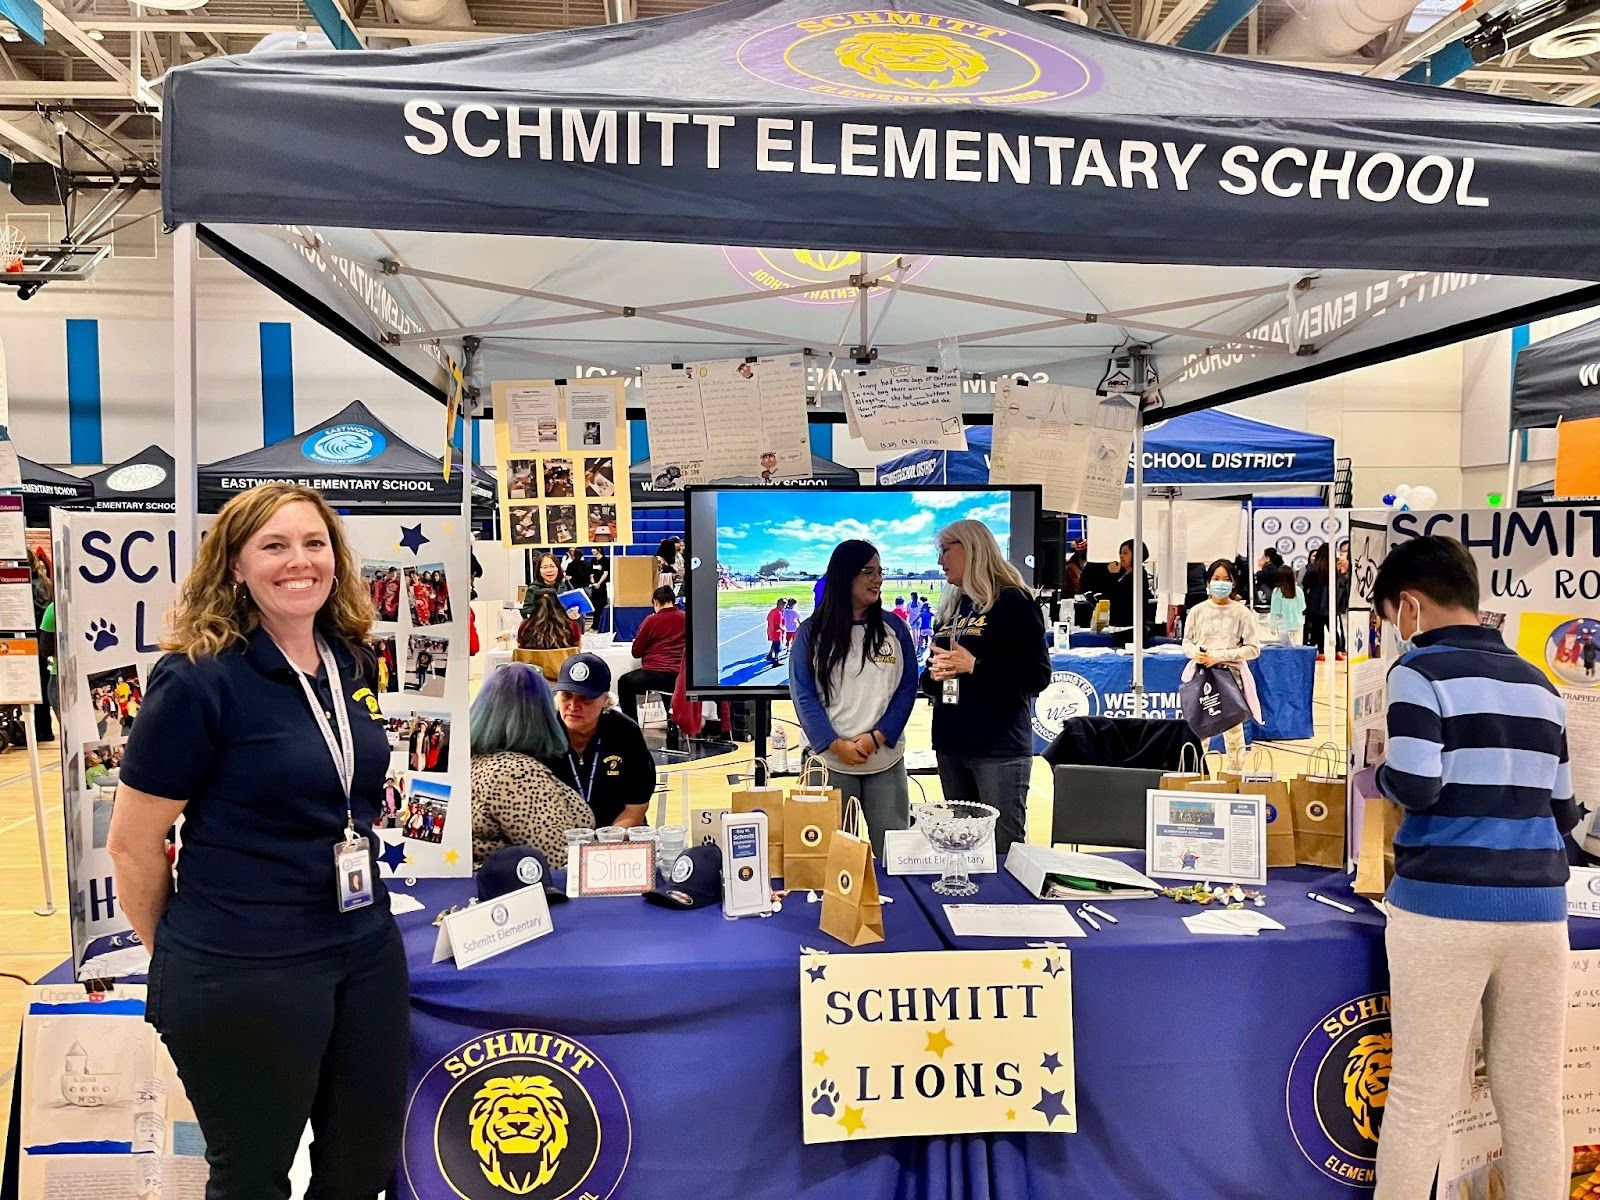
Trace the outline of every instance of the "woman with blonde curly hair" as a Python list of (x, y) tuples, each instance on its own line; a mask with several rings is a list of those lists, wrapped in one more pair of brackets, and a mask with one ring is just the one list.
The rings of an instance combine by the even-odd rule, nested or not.
[[(288, 1172), (308, 1119), (313, 1130), (311, 1195), (375, 1198), (392, 1173), (403, 1116), (408, 1027), (408, 980), (403, 948), (374, 862), (372, 824), (381, 809), (389, 752), (368, 638), (373, 604), (338, 518), (314, 490), (273, 482), (236, 496), (222, 509), (185, 583), (126, 748), (108, 841), (120, 903), (151, 956), (146, 1014), (169, 1049), (206, 1138), (211, 1198), (289, 1196)], [(181, 815), (184, 824), (176, 890), (165, 852), (165, 835)]]

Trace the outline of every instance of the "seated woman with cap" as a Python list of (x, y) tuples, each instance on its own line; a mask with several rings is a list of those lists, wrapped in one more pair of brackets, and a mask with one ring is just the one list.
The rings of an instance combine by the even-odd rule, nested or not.
[(548, 686), (538, 670), (513, 662), (487, 676), (470, 711), (472, 823), (473, 858), (475, 868), (497, 849), (507, 846), (531, 846), (552, 860), (565, 861), (565, 829), (594, 827), (595, 819), (589, 805), (540, 760), (562, 755), (568, 741), (553, 706)]
[(576, 788), (592, 809), (597, 825), (630, 827), (645, 824), (656, 783), (656, 764), (638, 724), (610, 706), (611, 671), (605, 660), (592, 653), (580, 653), (563, 662), (553, 691), (565, 738), (556, 753), (540, 758), (560, 780)]

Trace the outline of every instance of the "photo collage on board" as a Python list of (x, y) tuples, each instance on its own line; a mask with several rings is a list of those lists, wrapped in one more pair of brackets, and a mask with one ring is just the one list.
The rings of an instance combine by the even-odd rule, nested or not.
[(451, 746), (454, 722), (446, 697), (450, 654), (456, 638), (466, 638), (468, 581), (458, 578), (440, 555), (430, 555), (431, 527), (412, 553), (403, 538), (390, 556), (362, 557), (361, 572), (378, 618), (368, 640), (377, 661), (376, 678), (391, 755), (374, 830), (391, 832), (380, 839), (391, 845), (397, 832), (401, 843), (441, 844), (451, 812)]
[(91, 844), (96, 850), (106, 848), (116, 787), (119, 778), (126, 742), (142, 703), (144, 691), (141, 670), (137, 664), (131, 664), (88, 672), (85, 682), (95, 721), (95, 740), (81, 744), (73, 758), (82, 771), (82, 781), (92, 811)]
[(551, 381), (496, 382), (496, 445), (502, 469), (502, 516), (505, 540), (512, 546), (558, 549), (627, 542), (631, 517), (628, 503), (626, 446), (620, 380), (596, 379), (579, 382)]

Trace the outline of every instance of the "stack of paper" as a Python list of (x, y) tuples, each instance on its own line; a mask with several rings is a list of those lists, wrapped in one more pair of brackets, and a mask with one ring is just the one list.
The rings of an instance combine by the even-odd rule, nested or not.
[(1185, 924), (1192, 933), (1238, 936), (1257, 936), (1263, 930), (1284, 930), (1284, 926), (1259, 911), (1251, 910), (1218, 910), (1204, 912), (1183, 918)]
[(953, 932), (957, 937), (1082, 937), (1087, 936), (1070, 913), (1061, 907), (1024, 904), (950, 904), (943, 907)]

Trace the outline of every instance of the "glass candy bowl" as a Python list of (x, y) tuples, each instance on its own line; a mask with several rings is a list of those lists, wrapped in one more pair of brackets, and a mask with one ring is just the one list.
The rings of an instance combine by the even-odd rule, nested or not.
[(924, 835), (933, 849), (944, 856), (943, 875), (931, 886), (936, 893), (954, 898), (975, 895), (979, 888), (968, 876), (966, 854), (983, 846), (993, 835), (999, 810), (986, 804), (962, 801), (915, 804), (912, 809), (914, 824)]

